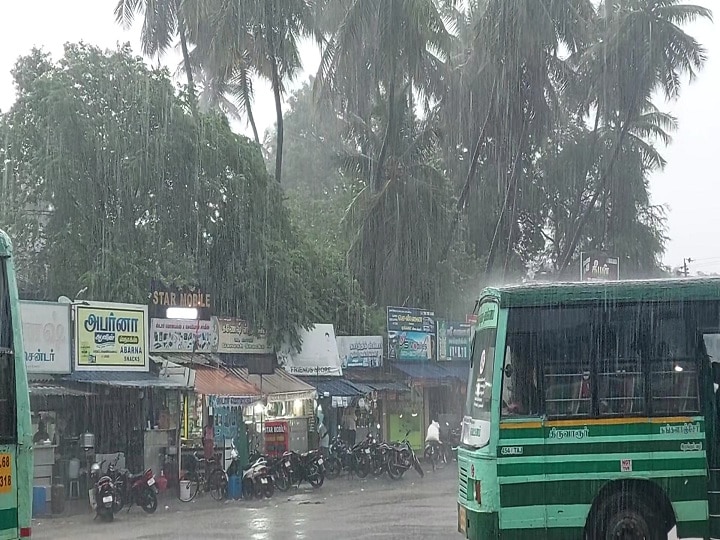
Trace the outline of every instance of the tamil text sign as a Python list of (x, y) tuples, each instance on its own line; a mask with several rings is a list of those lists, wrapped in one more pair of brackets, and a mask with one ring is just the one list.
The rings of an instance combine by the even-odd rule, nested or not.
[(150, 335), (150, 346), (152, 352), (175, 352), (179, 353), (210, 352), (212, 335), (210, 321), (200, 320), (153, 319), (151, 320)]
[(70, 304), (64, 304), (25, 301), (21, 301), (20, 306), (23, 335), (23, 342), (27, 372), (33, 373), (60, 374), (67, 374), (71, 372), (70, 327)]
[(438, 360), (443, 361), (462, 361), (469, 360), (470, 354), (471, 330), (473, 326), (469, 323), (438, 321), (437, 325), (438, 331)]
[(75, 323), (75, 366), (77, 370), (101, 370), (148, 371), (148, 338), (146, 326), (147, 307), (140, 305), (99, 303), (90, 305), (77, 305)]
[(338, 350), (341, 362), (343, 368), (350, 367), (381, 367), (383, 359), (383, 340), (382, 336), (340, 336), (336, 338)]
[(619, 259), (616, 257), (612, 257), (604, 255), (597, 255), (581, 253), (581, 281), (608, 281), (619, 280)]
[(269, 347), (265, 331), (261, 329), (252, 329), (248, 322), (242, 319), (212, 317), (212, 334), (213, 338), (212, 351), (219, 353), (269, 354), (273, 352), (271, 347)]

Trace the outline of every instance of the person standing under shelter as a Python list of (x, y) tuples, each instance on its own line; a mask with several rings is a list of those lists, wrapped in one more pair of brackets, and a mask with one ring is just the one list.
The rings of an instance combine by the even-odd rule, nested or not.
[(353, 407), (347, 408), (343, 419), (344, 425), (347, 435), (347, 442), (350, 446), (354, 446), (356, 442), (356, 433), (357, 425), (355, 411)]
[(210, 469), (209, 463), (214, 457), (214, 421), (213, 416), (209, 415), (208, 418), (207, 423), (203, 431), (203, 440), (202, 438), (206, 470), (206, 475), (209, 475)]
[(321, 419), (318, 419), (318, 427), (317, 429), (319, 437), (320, 442), (319, 444), (322, 457), (327, 457), (328, 453), (329, 443), (329, 432)]

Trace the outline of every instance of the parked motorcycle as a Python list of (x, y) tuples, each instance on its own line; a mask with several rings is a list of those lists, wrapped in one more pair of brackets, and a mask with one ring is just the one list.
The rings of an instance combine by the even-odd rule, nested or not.
[(299, 486), (303, 481), (307, 481), (312, 487), (316, 488), (320, 487), (324, 483), (325, 473), (324, 459), (318, 450), (313, 450), (302, 454), (292, 451), (285, 452), (282, 459), (284, 463), (289, 465), (282, 465), (289, 473), (290, 482)]
[(344, 471), (352, 473), (364, 478), (368, 473), (367, 468), (360, 472), (359, 462), (352, 448), (348, 443), (337, 435), (331, 442), (329, 447), (325, 465), (326, 473), (326, 478), (331, 479), (337, 478)]
[(93, 484), (93, 488), (89, 490), (89, 497), (91, 506), (96, 513), (96, 518), (100, 518), (104, 521), (113, 521), (114, 517), (115, 487), (110, 477), (101, 473), (101, 464), (93, 463), (90, 470), (90, 477)]
[(108, 468), (108, 475), (111, 479), (115, 487), (115, 498), (112, 511), (117, 512), (127, 505), (127, 512), (135, 504), (143, 509), (146, 513), (150, 514), (155, 512), (158, 506), (156, 481), (152, 469), (148, 468), (142, 474), (131, 474), (128, 469), (122, 470), (117, 469), (118, 456), (115, 460)]
[(387, 468), (389, 478), (396, 480), (400, 479), (409, 468), (414, 467), (417, 473), (424, 478), (424, 472), (414, 451), (408, 440), (410, 431), (407, 431), (403, 440), (399, 443), (390, 444), (391, 451)]

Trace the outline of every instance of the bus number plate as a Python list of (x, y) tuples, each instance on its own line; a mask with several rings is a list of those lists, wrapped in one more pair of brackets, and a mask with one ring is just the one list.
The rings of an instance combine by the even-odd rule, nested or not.
[(8, 453), (0, 454), (0, 494), (5, 493), (10, 493), (12, 489), (12, 456)]

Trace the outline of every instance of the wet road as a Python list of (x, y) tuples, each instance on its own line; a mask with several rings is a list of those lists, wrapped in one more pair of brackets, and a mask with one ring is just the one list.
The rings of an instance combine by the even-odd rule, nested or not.
[(94, 521), (91, 513), (65, 518), (54, 518), (35, 521), (33, 525), (33, 539), (57, 539), (100, 538), (105, 540), (133, 539), (238, 538), (257, 540), (331, 540), (360, 537), (385, 540), (461, 538), (456, 532), (456, 467), (449, 466), (436, 472), (427, 471), (423, 480), (411, 469), (401, 481), (368, 479), (364, 480), (341, 478), (328, 482), (316, 491), (307, 486), (282, 494), (278, 492), (272, 499), (261, 501), (236, 501), (217, 503), (206, 494), (196, 502), (182, 503), (176, 500), (166, 500), (154, 515), (145, 515), (136, 507), (128, 514), (122, 511), (111, 524)]

